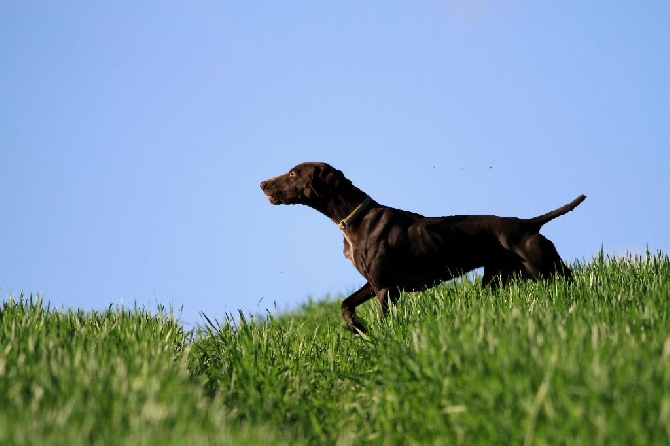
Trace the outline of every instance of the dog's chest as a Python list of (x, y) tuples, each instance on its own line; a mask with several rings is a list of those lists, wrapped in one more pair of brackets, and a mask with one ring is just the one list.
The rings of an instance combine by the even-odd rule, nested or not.
[(362, 252), (361, 251), (361, 246), (353, 242), (353, 240), (345, 234), (343, 232), (344, 238), (344, 247), (343, 252), (346, 258), (348, 258), (357, 271), (369, 280), (368, 270), (367, 265)]
[(347, 233), (343, 233), (344, 238), (343, 241), (344, 244), (343, 253), (346, 258), (348, 258), (353, 265), (356, 266), (354, 260), (354, 246), (353, 244), (346, 234)]

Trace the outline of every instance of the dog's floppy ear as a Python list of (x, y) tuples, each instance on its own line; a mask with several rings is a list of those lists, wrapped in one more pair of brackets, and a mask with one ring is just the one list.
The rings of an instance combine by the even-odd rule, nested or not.
[(310, 185), (315, 194), (320, 197), (324, 197), (330, 195), (337, 187), (344, 178), (342, 172), (329, 166), (323, 167), (317, 166), (314, 170)]

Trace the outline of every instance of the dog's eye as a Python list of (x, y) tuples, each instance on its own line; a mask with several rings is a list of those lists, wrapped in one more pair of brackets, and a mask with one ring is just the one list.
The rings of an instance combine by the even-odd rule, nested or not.
[(291, 177), (295, 177), (297, 175), (295, 171), (294, 170), (290, 170), (292, 171), (289, 171), (289, 176)]

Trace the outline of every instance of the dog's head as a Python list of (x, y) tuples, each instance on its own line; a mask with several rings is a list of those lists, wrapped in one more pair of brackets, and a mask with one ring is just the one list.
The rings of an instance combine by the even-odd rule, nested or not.
[(312, 205), (332, 194), (345, 179), (344, 174), (326, 163), (308, 162), (297, 165), (284, 174), (261, 182), (260, 186), (272, 204), (299, 204)]

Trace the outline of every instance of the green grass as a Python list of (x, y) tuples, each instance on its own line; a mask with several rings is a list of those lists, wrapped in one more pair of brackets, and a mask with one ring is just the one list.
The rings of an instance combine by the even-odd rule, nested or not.
[(450, 282), (423, 293), (405, 294), (387, 319), (378, 318), (375, 303), (365, 304), (359, 312), (371, 328), (370, 335), (356, 337), (347, 332), (339, 315), (339, 301), (309, 302), (297, 311), (277, 315), (213, 318), (190, 334), (163, 309), (155, 316), (142, 309), (91, 312), (51, 310), (39, 301), (9, 300), (0, 312), (0, 444), (584, 444), (670, 444), (670, 259), (663, 254), (621, 258), (598, 257), (575, 268), (575, 281), (516, 282), (495, 292), (481, 287), (479, 278)]
[(280, 437), (256, 423), (252, 428), (238, 422), (231, 426), (227, 412), (219, 402), (204, 395), (201, 384), (195, 381), (187, 371), (186, 362), (191, 335), (184, 332), (173, 316), (160, 309), (155, 316), (142, 309), (110, 309), (104, 312), (54, 311), (38, 299), (21, 299), (11, 299), (0, 308), (0, 445), (50, 445), (175, 444), (261, 444), (267, 437), (272, 442), (281, 442)]

